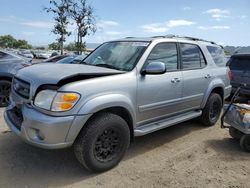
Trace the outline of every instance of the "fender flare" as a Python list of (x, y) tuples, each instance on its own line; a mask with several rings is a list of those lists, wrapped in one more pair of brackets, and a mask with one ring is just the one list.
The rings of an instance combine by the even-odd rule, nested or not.
[[(210, 95), (215, 88), (219, 88), (223, 89), (223, 92), (226, 92), (224, 91), (225, 85), (222, 80), (218, 79), (214, 79), (209, 85), (208, 88), (205, 93), (201, 104), (201, 106), (202, 110), (205, 106)], [(224, 100), (223, 98), (222, 100)]]
[(103, 110), (114, 107), (121, 107), (127, 110), (131, 117), (132, 121), (132, 127), (135, 127), (136, 117), (135, 113), (136, 114), (133, 103), (127, 96), (120, 94), (105, 94), (107, 95), (98, 96), (89, 100), (83, 104), (77, 114), (78, 114), (75, 119), (69, 130), (66, 140), (67, 141), (74, 141), (88, 120), (96, 113)]

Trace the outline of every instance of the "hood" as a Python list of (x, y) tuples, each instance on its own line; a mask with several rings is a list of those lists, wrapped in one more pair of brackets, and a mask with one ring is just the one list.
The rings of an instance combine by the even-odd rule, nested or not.
[(56, 85), (60, 86), (74, 81), (83, 80), (92, 78), (105, 76), (124, 73), (123, 71), (120, 71), (112, 69), (94, 66), (85, 65), (73, 64), (49, 64), (45, 63), (47, 64), (37, 64), (20, 70), (16, 75), (16, 77), (29, 82), (32, 86), (32, 90), (36, 90), (39, 86), (44, 85)]

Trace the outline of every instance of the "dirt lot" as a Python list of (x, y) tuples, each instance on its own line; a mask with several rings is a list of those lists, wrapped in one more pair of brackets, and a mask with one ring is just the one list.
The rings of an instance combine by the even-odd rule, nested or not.
[(207, 128), (193, 121), (186, 122), (146, 136), (138, 138), (131, 145), (125, 157), (117, 167), (110, 171), (100, 174), (93, 174), (89, 173), (79, 165), (74, 156), (71, 149), (52, 151), (39, 149), (28, 145), (24, 143), (12, 133), (8, 132), (2, 116), (3, 109), (0, 110), (0, 187), (16, 187), (20, 188), (33, 187), (108, 187), (220, 187), (250, 187), (250, 154), (241, 151), (238, 143), (229, 137), (227, 130), (220, 129), (219, 125)]

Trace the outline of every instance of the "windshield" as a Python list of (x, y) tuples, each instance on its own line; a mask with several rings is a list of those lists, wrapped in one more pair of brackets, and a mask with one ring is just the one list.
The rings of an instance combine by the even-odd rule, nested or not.
[(230, 61), (229, 62), (229, 66), (231, 70), (235, 70), (250, 71), (250, 57), (232, 57)]
[(106, 67), (109, 68), (124, 71), (131, 71), (136, 65), (139, 59), (149, 44), (149, 42), (130, 42), (125, 41), (127, 42), (111, 42), (105, 43), (102, 45), (92, 53), (82, 62), (81, 63), (89, 65)]

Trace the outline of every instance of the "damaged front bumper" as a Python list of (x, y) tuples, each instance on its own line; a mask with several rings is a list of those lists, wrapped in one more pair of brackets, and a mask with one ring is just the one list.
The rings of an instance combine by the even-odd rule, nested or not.
[(69, 147), (73, 144), (73, 141), (67, 141), (67, 135), (73, 122), (75, 117), (73, 116), (58, 117), (50, 116), (41, 113), (32, 108), (25, 104), (21, 106), (21, 110), (17, 108), (14, 102), (10, 106), (5, 109), (4, 116), (5, 120), (10, 129), (19, 136), (26, 142), (41, 148), (50, 149), (57, 149)]

